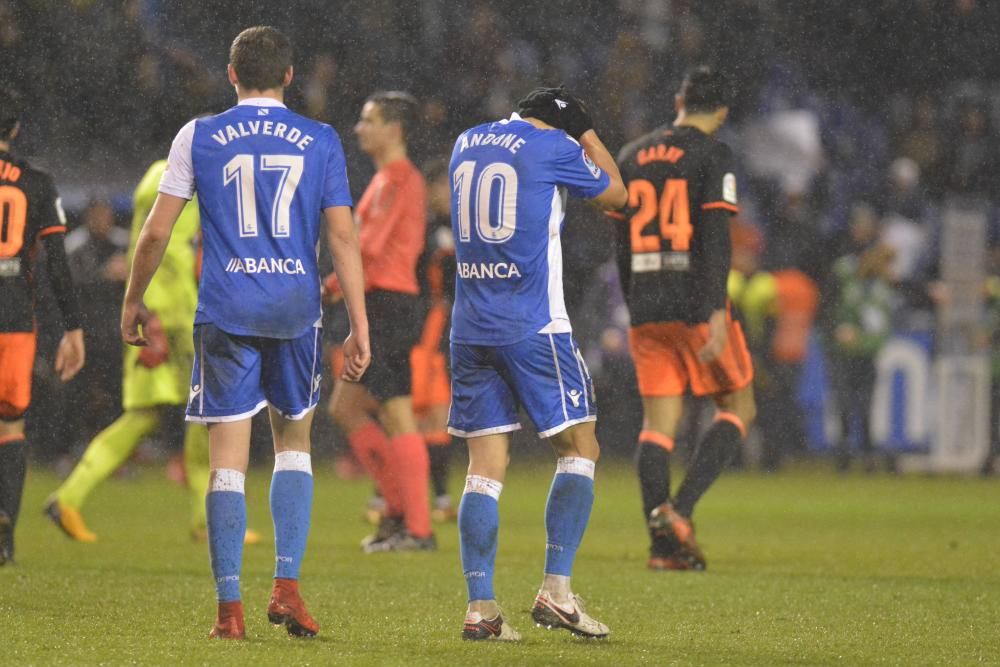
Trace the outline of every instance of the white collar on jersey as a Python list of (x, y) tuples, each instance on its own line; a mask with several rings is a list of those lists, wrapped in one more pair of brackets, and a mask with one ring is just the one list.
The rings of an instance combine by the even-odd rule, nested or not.
[(247, 98), (239, 101), (237, 105), (245, 105), (263, 107), (285, 107), (286, 105), (278, 101), (271, 98), (259, 97), (254, 97), (252, 98)]
[(513, 112), (510, 117), (511, 118), (505, 119), (501, 119), (499, 122), (502, 124), (506, 124), (512, 121), (526, 122), (517, 112)]

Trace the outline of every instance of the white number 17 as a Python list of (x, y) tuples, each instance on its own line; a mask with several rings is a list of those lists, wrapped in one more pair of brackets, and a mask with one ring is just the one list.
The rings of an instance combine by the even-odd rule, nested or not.
[[(302, 174), (304, 165), (304, 156), (284, 155), (260, 155), (260, 170), (281, 172), (271, 212), (271, 228), (272, 238), (288, 237), (290, 233), (290, 207)], [(237, 209), (240, 237), (256, 237), (258, 233), (258, 222), (256, 206), (254, 168), (254, 156), (250, 154), (237, 154), (224, 166), (223, 175), (224, 185), (228, 185), (235, 180), (237, 185)]]

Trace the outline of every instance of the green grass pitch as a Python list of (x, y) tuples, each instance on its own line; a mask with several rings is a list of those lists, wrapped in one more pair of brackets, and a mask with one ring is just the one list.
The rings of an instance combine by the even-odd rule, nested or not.
[(527, 613), (541, 577), (544, 539), (542, 516), (552, 463), (517, 463), (510, 471), (501, 501), (501, 528), (496, 589), (511, 622), (525, 636), (521, 644), (468, 644), (459, 639), (465, 603), (454, 524), (437, 528), (438, 553), (363, 555), (356, 544), (367, 531), (359, 516), (370, 485), (337, 480), (326, 470), (318, 472), (312, 532), (302, 582), (304, 595), (323, 629), (315, 640), (292, 640), (264, 618), (273, 560), (265, 469), (252, 473), (248, 485), (250, 523), (264, 532), (266, 544), (246, 549), (243, 576), (248, 642), (208, 641), (215, 606), (206, 546), (186, 539), (186, 493), (166, 481), (158, 469), (144, 469), (138, 480), (109, 482), (95, 493), (84, 513), (101, 540), (96, 545), (72, 544), (41, 516), (39, 507), (57, 480), (38, 470), (29, 479), (18, 537), (18, 564), (0, 569), (0, 665), (554, 665), (730, 665), (999, 664), (1000, 656), (1000, 483), (969, 478), (839, 476), (817, 468), (802, 468), (776, 475), (726, 474), (703, 501), (695, 518), (710, 567), (705, 573), (655, 573), (645, 570), (646, 545), (639, 515), (637, 483), (626, 464), (611, 462), (598, 467), (596, 506), (577, 563), (573, 587), (588, 600), (588, 610), (611, 627), (609, 641), (586, 641), (534, 627)]

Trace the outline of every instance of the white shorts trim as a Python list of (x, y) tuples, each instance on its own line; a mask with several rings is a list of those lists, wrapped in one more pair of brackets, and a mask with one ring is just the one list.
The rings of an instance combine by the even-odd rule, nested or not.
[(255, 407), (248, 411), (233, 415), (212, 416), (202, 415), (186, 415), (185, 420), (190, 422), (201, 423), (217, 423), (234, 422), (253, 417), (265, 407), (267, 406), (267, 401), (262, 399)]
[(449, 426), (448, 429), (449, 434), (465, 438), (479, 437), (489, 435), (505, 433), (516, 431), (522, 428), (521, 424), (515, 423), (506, 425), (471, 431), (465, 431)]
[(576, 358), (577, 366), (583, 388), (584, 407), (588, 413), (590, 410), (590, 404), (589, 395), (591, 384), (588, 380), (589, 376), (589, 371), (583, 358), (578, 346), (574, 345), (574, 357)]
[(275, 410), (285, 419), (292, 421), (299, 421), (305, 418), (309, 413), (317, 407), (318, 401), (305, 409), (296, 413), (291, 414), (287, 414), (272, 404), (268, 403), (269, 406)]
[(538, 433), (539, 437), (546, 438), (550, 437), (559, 433), (570, 427), (580, 423), (596, 421), (596, 415), (589, 415), (584, 417), (566, 421), (561, 424), (554, 427)]
[(316, 367), (320, 351), (319, 340), (321, 329), (318, 323), (314, 325), (314, 344), (313, 361), (310, 376), (310, 388), (309, 401), (311, 402), (319, 387), (316, 377)]
[(554, 339), (551, 333), (548, 337), (558, 384), (562, 410), (564, 418), (568, 420), (568, 412), (566, 404), (566, 393)]

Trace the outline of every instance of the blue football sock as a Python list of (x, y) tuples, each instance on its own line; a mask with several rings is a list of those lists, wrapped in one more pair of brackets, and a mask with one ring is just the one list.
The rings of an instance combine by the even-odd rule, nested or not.
[(481, 476), (469, 475), (466, 479), (466, 487), (458, 509), (458, 521), (462, 567), (467, 584), (469, 601), (478, 600), (494, 600), (493, 579), (499, 522), (498, 499), (503, 486), (500, 482)]
[(211, 472), (209, 491), (206, 497), (207, 522), (212, 573), (215, 578), (218, 602), (240, 601), (240, 577), (244, 536), (246, 531), (247, 517), (244, 490), (245, 475), (237, 470), (227, 469), (216, 469)]
[(276, 454), (274, 471), (270, 491), (270, 503), (275, 535), (275, 578), (298, 579), (309, 533), (313, 492), (313, 480), (310, 455), (304, 452), (284, 451)]
[(578, 457), (563, 457), (558, 460), (556, 473), (551, 486), (545, 513), (545, 524), (547, 535), (545, 573), (570, 577), (576, 553), (586, 528), (594, 499), (594, 461)]

